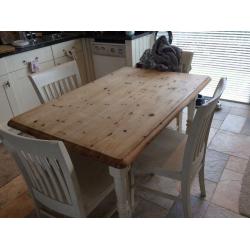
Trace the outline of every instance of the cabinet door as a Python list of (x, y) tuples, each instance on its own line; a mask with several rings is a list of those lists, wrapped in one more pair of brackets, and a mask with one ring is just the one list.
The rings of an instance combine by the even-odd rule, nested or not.
[(75, 50), (77, 52), (82, 51), (82, 48), (81, 39), (75, 39), (77, 40), (72, 40), (65, 42), (64, 42), (57, 44), (51, 46), (54, 58), (58, 58), (62, 57), (66, 55), (66, 51), (71, 50)]
[[(13, 90), (16, 98), (19, 110), (19, 114), (27, 111), (41, 104), (33, 86), (31, 82), (28, 77), (30, 73), (28, 69), (28, 67), (24, 68), (26, 69), (23, 69), (10, 73), (10, 80), (13, 86)], [(51, 61), (39, 64), (40, 70), (46, 70), (54, 66), (54, 61)]]
[(12, 109), (11, 109), (9, 101), (7, 96), (6, 89), (6, 88), (10, 88), (9, 87), (8, 83), (9, 84), (7, 76), (4, 76), (0, 77), (0, 123), (7, 123), (13, 116)]
[(5, 58), (0, 58), (0, 76), (7, 74), (7, 70), (5, 60)]
[[(86, 70), (84, 57), (82, 51), (75, 51), (74, 54), (76, 58), (76, 60), (78, 67), (81, 78), (83, 84), (86, 84), (87, 82)], [(67, 56), (62, 56), (64, 57), (55, 58), (55, 64), (57, 65), (61, 65), (59, 64), (65, 63), (69, 61), (73, 60), (73, 57)]]

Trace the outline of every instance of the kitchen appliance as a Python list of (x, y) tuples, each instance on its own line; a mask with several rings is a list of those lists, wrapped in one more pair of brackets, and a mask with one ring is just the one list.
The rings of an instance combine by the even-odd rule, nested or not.
[(120, 68), (126, 66), (126, 45), (124, 44), (108, 43), (92, 42), (92, 51), (94, 66), (95, 74), (96, 78), (99, 78)]

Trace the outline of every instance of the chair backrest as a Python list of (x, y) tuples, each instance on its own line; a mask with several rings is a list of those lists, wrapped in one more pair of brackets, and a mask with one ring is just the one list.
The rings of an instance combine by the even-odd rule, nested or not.
[(34, 87), (41, 102), (44, 103), (50, 101), (59, 97), (68, 92), (81, 86), (82, 86), (82, 83), (77, 64), (75, 60), (56, 66), (48, 70), (36, 73), (29, 75), (30, 80), (31, 80)]
[(222, 78), (219, 82), (214, 94), (213, 98), (208, 102), (197, 109), (188, 137), (185, 150), (183, 161), (183, 178), (190, 181), (194, 178), (201, 167), (203, 162), (205, 159), (206, 150), (208, 137), (216, 105), (225, 88), (226, 82), (226, 78)]
[(37, 207), (38, 211), (45, 211), (48, 215), (51, 210), (57, 214), (58, 213), (65, 216), (74, 217), (85, 217), (86, 215), (81, 198), (79, 186), (72, 162), (66, 149), (62, 141), (53, 141), (39, 140), (31, 138), (28, 138), (12, 134), (4, 130), (0, 129), (0, 138), (15, 159), (26, 182)]
[(189, 51), (182, 51), (181, 58), (180, 57), (180, 62), (179, 71), (183, 73), (189, 73), (192, 68), (191, 66), (192, 62), (193, 56), (194, 53)]

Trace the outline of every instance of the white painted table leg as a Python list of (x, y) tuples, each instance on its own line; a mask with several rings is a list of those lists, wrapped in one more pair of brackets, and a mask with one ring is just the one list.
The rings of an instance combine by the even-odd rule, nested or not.
[(130, 217), (132, 216), (131, 201), (130, 183), (129, 172), (130, 168), (129, 167), (121, 169), (115, 168), (111, 166), (110, 165), (109, 170), (110, 175), (114, 178), (114, 184), (117, 200), (117, 207), (119, 215), (119, 217), (123, 218)]
[(130, 188), (130, 199), (131, 209), (133, 213), (135, 209), (135, 185), (134, 174), (132, 170), (129, 171)]
[(190, 133), (189, 132), (189, 128), (190, 130), (193, 121), (195, 110), (196, 102), (196, 98), (190, 102), (188, 106), (188, 112), (187, 123), (186, 134)]
[(183, 111), (181, 110), (178, 115), (178, 117), (177, 122), (178, 120), (177, 125), (177, 129), (179, 133), (182, 133), (182, 127), (183, 115)]

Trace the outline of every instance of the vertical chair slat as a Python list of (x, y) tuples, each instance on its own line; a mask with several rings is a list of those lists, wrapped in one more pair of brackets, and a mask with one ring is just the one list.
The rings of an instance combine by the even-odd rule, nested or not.
[[(80, 86), (81, 86), (81, 80), (78, 68), (76, 61), (72, 61), (65, 63), (52, 68), (46, 71), (36, 73), (29, 76), (41, 102), (44, 103), (52, 100)], [(74, 76), (74, 79), (71, 77)]]
[(34, 177), (33, 173), (30, 168), (27, 162), (25, 155), (23, 151), (17, 151), (17, 154), (18, 156), (21, 160), (23, 164), (24, 170), (29, 178), (30, 182), (31, 180), (32, 185), (38, 189), (39, 189), (38, 186), (37, 181)]
[(44, 192), (44, 190), (43, 183), (42, 183), (40, 178), (38, 177), (40, 177), (36, 169), (32, 163), (27, 153), (24, 153), (26, 162), (27, 164), (27, 169), (29, 169), (32, 174), (33, 178), (36, 183), (36, 186), (40, 192)]
[(53, 159), (51, 159), (50, 162), (53, 167), (54, 170), (61, 187), (62, 190), (68, 204), (71, 204), (72, 201), (71, 200), (68, 188), (64, 177), (62, 171), (60, 171), (60, 166), (57, 164), (59, 164), (57, 160)]
[(68, 77), (67, 77), (62, 80), (64, 83), (66, 90), (66, 92), (64, 93), (70, 92), (68, 91), (72, 91), (71, 90), (68, 80)]
[(45, 186), (47, 188), (48, 192), (48, 196), (52, 197), (50, 198), (55, 198), (55, 196), (52, 189), (52, 185), (50, 181), (49, 182), (48, 174), (45, 167), (43, 165), (38, 155), (37, 157), (36, 155), (35, 160), (36, 158), (36, 163), (40, 172), (40, 173), (42, 176), (44, 180)]
[(75, 80), (74, 75), (73, 75), (69, 77), (68, 76), (69, 83), (70, 81), (71, 89), (72, 90), (73, 90), (77, 88), (78, 86), (76, 81)]
[(85, 211), (86, 206), (83, 203), (87, 201), (82, 200), (82, 195), (72, 162), (66, 149), (63, 143), (58, 141), (48, 141), (25, 137), (13, 134), (6, 130), (0, 129), (0, 137), (5, 147), (11, 152), (25, 179), (28, 187), (37, 207), (37, 211), (45, 210), (53, 215), (53, 212), (70, 217), (86, 217), (89, 211)]
[(52, 183), (53, 188), (55, 197), (60, 201), (63, 202), (64, 200), (61, 192), (58, 185), (59, 184), (52, 167), (51, 166), (47, 158), (43, 157), (40, 157), (41, 161), (46, 168), (47, 171), (49, 175), (51, 183)]
[(50, 99), (49, 95), (47, 91), (47, 90), (45, 85), (42, 89), (42, 91), (43, 95), (42, 95), (44, 100), (47, 101), (51, 100)]

